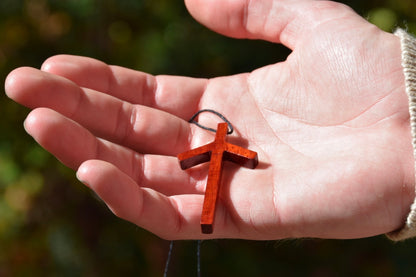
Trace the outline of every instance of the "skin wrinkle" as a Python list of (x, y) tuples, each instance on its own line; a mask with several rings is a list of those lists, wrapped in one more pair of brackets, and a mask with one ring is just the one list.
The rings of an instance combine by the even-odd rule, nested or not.
[(160, 76), (156, 76), (154, 77), (155, 81), (154, 84), (155, 84), (153, 88), (152, 87), (152, 92), (153, 96), (154, 106), (159, 106), (159, 103), (162, 92), (161, 91), (163, 87), (163, 83), (161, 80), (162, 77)]
[[(94, 150), (93, 154), (94, 153), (93, 157), (95, 157), (95, 158), (100, 160), (100, 155), (101, 143), (100, 139), (95, 139), (94, 142)], [(89, 159), (85, 159), (88, 160), (92, 158), (92, 157), (87, 158)], [(81, 165), (77, 165), (77, 169), (79, 166)]]
[(107, 89), (104, 89), (104, 93), (112, 95), (113, 88), (115, 87), (114, 83), (115, 81), (114, 72), (111, 66), (105, 65), (106, 71), (105, 71), (107, 83), (105, 87)]
[[(276, 178), (274, 173), (272, 173), (272, 196), (273, 194), (272, 198), (274, 218), (276, 219), (276, 222), (277, 226), (281, 226), (281, 220), (279, 210), (280, 212), (280, 205), (279, 207), (280, 201), (277, 199), (279, 198), (279, 194), (277, 188), (277, 183), (275, 180)], [(271, 233), (273, 233), (272, 231)]]
[[(283, 112), (278, 112), (270, 108), (264, 108), (265, 110), (269, 110), (270, 112), (277, 113), (288, 118), (298, 121), (298, 122), (312, 126), (322, 127), (325, 126), (325, 127), (338, 126), (345, 124), (354, 120), (356, 120), (361, 116), (372, 109), (373, 107), (382, 102), (385, 98), (389, 97), (392, 93), (396, 93), (395, 92), (392, 88), (392, 90), (388, 92), (374, 103), (356, 115), (353, 115), (352, 118), (348, 119), (347, 120), (343, 122), (339, 122), (328, 124), (318, 124), (307, 121), (293, 116), (289, 116), (282, 113)], [(368, 126), (370, 126), (375, 124), (378, 122), (376, 122)], [(346, 126), (349, 127), (353, 127), (351, 126)], [(378, 120), (381, 121), (382, 119)], [(362, 126), (365, 127), (367, 126)]]
[(133, 179), (135, 180), (139, 187), (142, 187), (144, 183), (145, 176), (147, 176), (146, 169), (147, 171), (147, 162), (145, 161), (146, 157), (146, 155), (141, 155), (135, 152), (133, 152), (131, 162), (131, 167)]
[[(140, 82), (140, 86), (139, 93), (135, 95), (136, 99), (138, 94), (141, 97), (133, 103), (130, 104), (140, 104), (152, 106), (155, 100), (147, 96), (152, 94), (142, 93), (151, 88), (151, 91), (154, 91), (153, 87), (155, 86), (154, 76), (145, 73), (145, 82)], [(111, 92), (119, 86), (123, 87), (123, 84), (118, 82), (120, 81), (114, 76), (117, 76), (117, 72), (115, 70), (120, 67), (111, 65), (106, 65), (106, 68), (108, 68), (107, 82), (106, 89), (104, 89), (104, 92), (110, 95), (115, 95)], [(120, 98), (123, 100), (129, 102), (125, 96)]]
[[(264, 24), (264, 32), (267, 33), (274, 34), (271, 37), (271, 41), (275, 43), (280, 43), (291, 49), (294, 49), (292, 44), (290, 43), (290, 39), (287, 38), (291, 37), (286, 33), (291, 29), (289, 29), (290, 25), (296, 17), (292, 12), (287, 11), (290, 5), (282, 5), (275, 9), (274, 3), (277, 5), (282, 4), (272, 1), (272, 5), (266, 17), (267, 19)], [(272, 14), (272, 13), (276, 14), (280, 17), (285, 19), (279, 19), (278, 23), (270, 19)], [(276, 25), (282, 26), (278, 30), (274, 31)], [(267, 27), (267, 26), (270, 26), (269, 31)], [(276, 11), (279, 10), (279, 12)]]
[(76, 104), (74, 106), (73, 111), (71, 111), (68, 117), (73, 119), (78, 112), (80, 108), (82, 101), (83, 103), (83, 98), (85, 97), (85, 93), (83, 89), (78, 89), (78, 96), (76, 101), (75, 102)]
[[(288, 16), (286, 12), (287, 19), (282, 24), (281, 22), (280, 34), (278, 34), (278, 41), (275, 41), (281, 43), (286, 46), (292, 50), (295, 49), (295, 44), (296, 39), (293, 37), (298, 37), (297, 33), (299, 33), (300, 32), (299, 27), (299, 24), (295, 25), (295, 19), (297, 19), (296, 13), (294, 13), (290, 11)], [(292, 27), (294, 26), (298, 26), (298, 27)]]
[(140, 118), (139, 120), (140, 115), (138, 114), (140, 114), (138, 108), (139, 110), (139, 105), (134, 105), (134, 106), (131, 110), (131, 114), (129, 120), (130, 126), (129, 130), (130, 129), (126, 134), (126, 140), (128, 135), (129, 136), (136, 130), (137, 130), (136, 128), (139, 123)]
[(182, 146), (181, 140), (182, 142), (181, 138), (184, 133), (188, 133), (184, 130), (185, 128), (184, 124), (179, 124), (179, 128), (175, 129), (176, 133), (175, 138), (174, 148), (177, 149), (181, 149), (181, 144)]
[[(131, 105), (123, 101), (119, 107), (117, 112), (114, 129), (113, 128), (113, 133), (114, 135), (119, 134), (121, 134), (118, 139), (121, 145), (125, 145), (126, 140), (127, 141), (131, 134), (133, 130), (132, 126), (135, 126), (133, 125), (125, 124), (126, 121), (123, 115), (126, 113), (130, 113), (130, 119), (128, 123), (132, 124), (132, 118), (134, 111), (134, 107), (129, 106)], [(122, 131), (120, 132), (121, 127), (122, 125)], [(126, 111), (129, 110), (128, 112)]]
[(244, 31), (245, 29), (248, 36), (248, 16), (249, 15), (248, 11), (250, 8), (251, 4), (251, 0), (246, 0), (243, 10), (241, 22), (243, 22), (242, 25), (244, 29)]
[[(264, 119), (268, 124), (269, 128), (280, 143), (288, 147), (293, 151), (305, 157), (308, 157), (294, 148), (280, 137), (276, 132), (270, 125), (268, 122), (269, 122), (264, 114), (264, 113), (261, 112), (262, 115)], [(287, 116), (280, 113), (277, 113), (278, 114), (282, 116), (290, 118), (290, 117)], [(269, 111), (269, 109), (265, 108), (264, 109), (265, 111)], [(276, 113), (276, 112), (271, 111), (274, 113)]]
[[(262, 235), (266, 232), (268, 228), (264, 225), (255, 226), (257, 225), (255, 223), (256, 221), (255, 215), (256, 213), (255, 211), (253, 216), (253, 211), (252, 206), (250, 203), (249, 212), (249, 221), (250, 225), (254, 231), (255, 232), (259, 235), (261, 236)], [(273, 191), (275, 186), (273, 184)], [(254, 237), (257, 237), (257, 235), (254, 235)], [(276, 206), (275, 209), (276, 211)], [(252, 233), (251, 235), (253, 235)]]
[[(308, 20), (309, 24), (313, 23), (313, 27), (308, 27), (308, 33), (313, 33), (313, 30), (321, 25), (331, 21), (345, 18), (349, 18), (348, 14), (343, 16), (339, 16), (340, 12), (334, 13), (337, 15), (327, 19), (319, 21), (324, 10), (327, 9), (335, 9), (339, 10), (339, 8), (333, 6), (333, 2), (321, 1), (315, 1), (310, 3), (312, 12), (307, 14), (311, 17), (318, 17), (318, 19), (313, 18)], [(301, 13), (291, 12), (292, 16), (289, 20), (287, 20), (280, 33), (280, 41), (292, 49), (296, 49), (297, 47), (296, 45), (301, 41), (300, 39), (296, 40), (291, 38), (292, 36), (287, 34), (288, 31), (295, 29), (293, 32), (297, 34), (297, 37), (301, 37), (299, 33), (301, 28), (291, 26), (303, 26), (304, 24), (301, 25), (297, 22), (305, 22), (304, 15)], [(327, 7), (324, 9), (322, 7), (326, 5)], [(337, 3), (338, 6), (342, 4)]]
[(283, 26), (282, 25), (282, 30), (276, 39), (284, 45), (291, 45), (290, 40), (290, 36), (288, 33), (288, 32), (290, 29), (289, 27), (293, 20), (293, 18), (285, 22)]
[(370, 124), (366, 125), (362, 126), (364, 125), (357, 126), (347, 125), (347, 124), (352, 121), (348, 121), (340, 125), (334, 127), (346, 127), (352, 129), (359, 129), (370, 128), (375, 126), (385, 121), (392, 119), (397, 116), (401, 117), (402, 116), (400, 112), (394, 112), (394, 113), (384, 118), (382, 118)]
[[(194, 124), (190, 124), (190, 126), (187, 139), (187, 150), (191, 149), (191, 148), (195, 147), (195, 141), (199, 141), (201, 139), (197, 139), (196, 134), (198, 133)], [(210, 82), (211, 84), (211, 79), (205, 79), (205, 83), (201, 90), (199, 94), (199, 99), (196, 99), (196, 107), (197, 109), (192, 113), (194, 114), (198, 111), (204, 108), (202, 106), (203, 96), (207, 94), (209, 94), (205, 92), (207, 92)], [(194, 181), (196, 189), (198, 186), (199, 188), (199, 182), (201, 181)], [(192, 182), (193, 178), (190, 177), (193, 174), (189, 174), (190, 179)], [(184, 120), (189, 121), (190, 117), (189, 119)]]
[[(249, 75), (246, 75), (246, 79), (245, 83), (247, 88), (247, 94), (252, 98), (257, 110), (263, 119), (268, 125), (271, 130), (271, 128), (269, 124), (264, 115), (259, 107), (259, 104), (257, 100), (254, 96), (253, 91), (254, 89), (250, 80), (252, 75), (251, 74), (247, 74)], [(262, 149), (262, 152), (267, 156), (267, 160), (269, 161), (271, 160), (269, 156), (266, 153), (268, 152), (263, 150), (263, 149), (260, 145), (255, 145), (258, 147), (261, 149)]]
[[(204, 94), (205, 95), (209, 94), (207, 93), (210, 83), (211, 85), (212, 79), (204, 79), (205, 83), (203, 87), (201, 89), (201, 93), (200, 91), (198, 99), (196, 99), (196, 109), (190, 117), (194, 114), (200, 110), (204, 108), (202, 104), (204, 98)], [(190, 118), (185, 119), (188, 121), (189, 121)], [(194, 133), (193, 131), (192, 136)]]
[[(134, 190), (137, 192), (138, 196), (137, 198), (143, 200), (140, 202), (139, 200), (137, 204), (139, 206), (137, 207), (135, 215), (136, 219), (132, 219), (132, 222), (138, 222), (142, 221), (140, 219), (145, 217), (143, 216), (145, 209), (146, 205), (145, 204), (147, 200), (148, 196), (148, 193), (145, 188), (143, 189)], [(115, 213), (115, 215), (121, 218), (124, 218), (120, 216)]]
[[(267, 30), (269, 29), (269, 28), (268, 27), (271, 22), (272, 24), (272, 29), (271, 27), (270, 30), (273, 30), (275, 25), (272, 19), (272, 12), (274, 11), (274, 7), (275, 1), (272, 1), (271, 6), (268, 13), (266, 13), (264, 17), (264, 21), (262, 23), (262, 31), (259, 33), (273, 33), (273, 31), (268, 32)], [(277, 40), (281, 39), (276, 37)], [(281, 8), (285, 9), (282, 7), (281, 7)]]
[(249, 223), (252, 228), (256, 233), (261, 234), (260, 229), (259, 231), (260, 227), (257, 227), (256, 224), (254, 224), (256, 221), (253, 215), (253, 212), (252, 205), (253, 204), (249, 203), (249, 207), (247, 207), (249, 211)]
[[(391, 95), (392, 92), (390, 92), (388, 93), (380, 99), (374, 104), (369, 107), (364, 111), (358, 115), (357, 114), (356, 118), (361, 116), (363, 114), (369, 111), (370, 109), (371, 111), (371, 108), (379, 103), (383, 102), (384, 99)], [(274, 205), (277, 211), (277, 206), (278, 206), (276, 202), (274, 202)], [(277, 199), (276, 197), (272, 200), (276, 200)], [(282, 114), (280, 114), (283, 116), (286, 116)], [(264, 114), (263, 117), (265, 117)], [(272, 188), (275, 189), (275, 188), (276, 187)], [(383, 119), (385, 119), (384, 117)], [(304, 123), (303, 121), (302, 123)], [(374, 124), (376, 124), (375, 122)], [(274, 175), (273, 176), (274, 178)]]
[(150, 93), (146, 94), (146, 101), (144, 100), (145, 96), (144, 96), (143, 92), (147, 90), (148, 89), (142, 88), (141, 97), (142, 95), (142, 102), (150, 106), (156, 106), (157, 104), (156, 95), (159, 89), (159, 85), (158, 83), (157, 76), (147, 75), (146, 76), (146, 88), (152, 87), (151, 88), (152, 93)]
[[(358, 117), (362, 114), (370, 110), (371, 108), (372, 107), (379, 103), (380, 103), (387, 97), (391, 95), (391, 92), (388, 93), (388, 94), (381, 99), (379, 100), (373, 105), (368, 108), (359, 115), (356, 116)], [(274, 204), (276, 208), (277, 208), (277, 204)], [(286, 115), (280, 114), (284, 116)], [(274, 200), (276, 199), (275, 197)], [(374, 124), (376, 124), (375, 122)], [(264, 118), (264, 115), (263, 116)]]
[(139, 222), (140, 218), (141, 218), (143, 213), (144, 213), (144, 205), (145, 201), (144, 199), (146, 198), (145, 194), (146, 194), (145, 192), (139, 189), (140, 190), (134, 190), (136, 191), (138, 196), (137, 198), (143, 200), (140, 202), (139, 200), (137, 204), (138, 205), (137, 210), (138, 210), (137, 217), (136, 221)]
[[(194, 184), (195, 189), (201, 194), (205, 194), (205, 191), (207, 180), (208, 175), (206, 173), (202, 173), (202, 172), (198, 170), (199, 171), (192, 171), (192, 173), (188, 175), (189, 177), (189, 183)], [(202, 174), (205, 174), (207, 176), (204, 178), (199, 178), (197, 177), (202, 176)]]
[[(186, 127), (182, 124), (180, 124), (180, 130), (177, 130), (177, 132), (175, 138), (175, 148), (181, 149), (178, 147), (182, 145), (180, 137), (181, 138), (184, 133), (188, 134), (186, 141), (188, 142), (188, 145), (191, 145), (192, 139), (194, 132), (192, 128), (188, 128), (191, 129), (185, 132), (184, 128)], [(161, 81), (161, 76), (156, 76), (155, 79), (155, 85), (153, 89), (153, 93), (154, 97), (153, 96), (154, 102), (154, 106), (159, 106), (160, 99), (162, 96), (163, 84), (159, 84), (163, 81)], [(201, 95), (204, 93), (202, 92), (199, 94)]]
[[(139, 88), (138, 88), (137, 92), (134, 96), (135, 99), (139, 97), (136, 96), (140, 96), (141, 97), (130, 104), (139, 104), (148, 106), (152, 106), (156, 103), (154, 97), (150, 97), (148, 96), (154, 95), (157, 88), (157, 84), (154, 76), (147, 74), (145, 74), (145, 80), (147, 81), (141, 81), (140, 83), (141, 87)], [(114, 77), (117, 75), (115, 71), (116, 66), (109, 66), (112, 71), (113, 80), (118, 80)], [(150, 89), (151, 93), (145, 93)], [(110, 85), (115, 87), (115, 84)], [(126, 101), (128, 100), (124, 99), (122, 100)]]
[(185, 220), (182, 215), (181, 210), (181, 208), (177, 201), (175, 196), (173, 196), (168, 198), (170, 205), (174, 208), (172, 209), (178, 211), (176, 214), (174, 227), (174, 231), (173, 233), (179, 234), (183, 232), (183, 226), (185, 226), (184, 222)]
[[(248, 89), (243, 89), (242, 88), (240, 97), (237, 97), (237, 99), (235, 99), (235, 103), (233, 105), (236, 107), (245, 107), (245, 103), (242, 103), (243, 101), (244, 96), (248, 94), (251, 99), (251, 96), (248, 91)], [(241, 83), (243, 83), (246, 85), (243, 87), (247, 88), (247, 74), (245, 74), (243, 78), (244, 81)], [(241, 133), (238, 129), (234, 128), (234, 130), (235, 134), (240, 135), (241, 135)], [(246, 131), (245, 133), (248, 134), (251, 132)], [(252, 140), (252, 139), (247, 137), (251, 142)], [(244, 124), (245, 126), (246, 127), (247, 124)], [(247, 128), (244, 129), (248, 130), (247, 129)]]
[[(217, 214), (223, 214), (223, 226), (234, 226), (236, 230), (236, 233), (240, 234), (242, 233), (240, 225), (236, 223), (242, 221), (236, 218), (239, 217), (236, 213), (231, 214), (230, 210), (231, 211), (233, 211), (234, 207), (232, 205), (231, 201), (225, 201), (227, 203), (224, 203), (224, 200), (220, 197), (217, 206)], [(232, 222), (229, 225), (228, 222)]]
[(353, 116), (351, 117), (353, 118), (349, 119), (344, 120), (346, 121), (329, 124), (318, 124), (310, 122), (298, 118), (292, 117), (288, 117), (291, 119), (295, 120), (300, 123), (310, 126), (319, 127), (341, 127), (343, 126), (355, 129), (370, 127), (377, 124), (379, 122), (387, 118), (383, 118), (377, 120), (377, 121), (372, 123), (368, 125), (361, 125), (358, 127), (346, 125), (350, 122), (357, 120), (364, 115), (369, 112), (377, 105), (383, 101), (385, 99), (390, 96), (390, 93), (378, 100), (374, 103), (358, 113), (358, 114)]
[[(199, 98), (200, 99), (196, 101), (196, 110), (194, 110), (192, 115), (190, 117), (198, 111), (207, 108), (211, 108), (209, 107), (204, 107), (204, 103), (206, 98), (210, 95), (209, 90), (210, 92), (210, 86), (212, 83), (213, 79), (209, 78), (211, 79), (206, 79), (204, 86), (201, 91)], [(195, 147), (201, 146), (195, 143), (202, 141), (200, 136), (203, 136), (205, 132), (197, 132), (197, 130), (194, 126), (194, 128), (191, 127), (191, 132), (189, 132), (190, 139), (189, 137), (187, 141), (190, 141), (189, 145), (189, 149), (191, 149)], [(190, 118), (185, 119), (189, 121)]]
[(193, 139), (195, 135), (195, 128), (194, 128), (191, 126), (190, 126), (187, 138), (187, 145), (186, 150), (192, 149), (191, 148), (190, 146), (192, 145)]
[[(349, 7), (341, 3), (337, 3), (329, 1), (313, 1), (310, 8), (311, 12), (307, 13), (313, 18), (308, 22), (316, 22), (313, 27), (314, 29), (318, 27), (322, 24), (324, 24), (335, 20), (339, 20), (340, 22), (344, 19), (350, 19), (352, 14), (354, 14), (354, 20), (357, 20), (353, 10)], [(325, 20), (319, 20), (324, 12), (325, 14)], [(333, 17), (328, 17), (328, 11)], [(302, 15), (301, 13), (297, 13), (298, 17)], [(341, 15), (341, 10), (343, 11), (343, 15)], [(340, 9), (341, 5), (344, 8)], [(332, 11), (336, 10), (336, 12)]]
[[(264, 34), (269, 33), (271, 34), (276, 33), (276, 34), (268, 36), (270, 38), (266, 39), (277, 43), (277, 42), (281, 41), (279, 33), (283, 33), (279, 31), (286, 29), (287, 23), (292, 20), (284, 20), (284, 25), (277, 31), (273, 31), (277, 25), (273, 19), (276, 19), (272, 15), (273, 13), (278, 14), (278, 17), (287, 16), (284, 12), (285, 7), (281, 6), (275, 10), (274, 2), (271, 3), (271, 7), (267, 8), (268, 12), (267, 14), (261, 14), (261, 16), (253, 12), (249, 13), (248, 14), (248, 10), (256, 10), (256, 1), (251, 0), (247, 0), (245, 6), (243, 15), (244, 19), (242, 21), (244, 25), (242, 25), (243, 29), (245, 30), (246, 36), (253, 38), (257, 38), (259, 33), (263, 33)], [(256, 27), (254, 30), (250, 30), (250, 23), (249, 25), (250, 19), (249, 20), (250, 14), (254, 16), (254, 21), (261, 19), (261, 28)], [(278, 18), (279, 24), (283, 21)], [(268, 28), (269, 25), (272, 28)], [(260, 6), (264, 5), (262, 3)]]
[[(259, 104), (256, 98), (255, 96), (254, 98), (254, 92), (253, 94), (254, 89), (252, 86), (251, 78), (249, 78), (253, 75), (249, 74), (247, 75), (246, 76), (246, 81), (245, 81), (247, 89), (247, 92), (250, 96), (252, 98), (253, 102), (256, 106), (257, 111), (259, 111), (259, 113), (262, 117), (265, 122), (267, 122), (269, 129), (272, 129), (269, 123), (264, 114), (261, 110), (259, 106)], [(267, 160), (271, 160), (269, 156)], [(267, 153), (265, 150), (264, 153)], [(261, 150), (261, 147), (260, 148)]]
[[(278, 196), (276, 184), (275, 179), (276, 177), (273, 170), (271, 175), (272, 177), (272, 202), (274, 207), (273, 212), (275, 215), (275, 217), (279, 223), (277, 224), (279, 225), (281, 224), (280, 213), (279, 214), (280, 208), (278, 205)], [(255, 104), (259, 113), (262, 117), (265, 122), (268, 122), (264, 114), (259, 107), (259, 105), (256, 98), (254, 97), (253, 92), (252, 82), (250, 80), (251, 74), (247, 74), (245, 83), (247, 88), (247, 93), (251, 98)], [(262, 154), (267, 156), (267, 161), (271, 161), (272, 160), (270, 156), (266, 154), (268, 152), (263, 150), (261, 146), (257, 145), (255, 145), (261, 149), (262, 149)], [(279, 140), (278, 141), (282, 142), (282, 140), (277, 136), (275, 137)], [(274, 134), (274, 131), (268, 123), (270, 130), (271, 128)], [(254, 226), (253, 224), (250, 225)]]
[(192, 177), (194, 175), (190, 174), (187, 174), (188, 182), (186, 183), (192, 184), (193, 188), (194, 186), (197, 191), (198, 191), (198, 181)]
[(261, 30), (260, 32), (255, 30), (253, 31), (250, 30), (250, 23), (249, 25), (250, 19), (249, 17), (251, 13), (255, 17), (254, 21), (258, 20), (258, 15), (252, 12), (250, 13), (247, 11), (252, 10), (256, 10), (256, 8), (254, 7), (256, 3), (252, 3), (256, 0), (246, 0), (246, 4), (244, 5), (244, 9), (242, 22), (243, 22), (242, 28), (245, 30), (246, 36), (253, 38), (257, 38), (257, 33), (268, 33), (264, 30), (266, 30), (266, 26), (268, 23), (270, 19), (272, 8), (268, 9), (269, 13), (265, 15), (262, 15), (262, 24)]
[[(203, 91), (200, 97), (199, 96), (199, 101), (197, 101), (196, 108), (197, 109), (193, 112), (194, 114), (200, 110), (209, 107), (204, 107), (203, 102), (205, 102), (205, 98), (208, 97), (210, 88), (211, 83), (212, 85), (212, 80), (214, 79), (209, 78), (211, 79), (207, 79), (206, 83), (203, 89)], [(187, 120), (189, 120), (188, 118)]]

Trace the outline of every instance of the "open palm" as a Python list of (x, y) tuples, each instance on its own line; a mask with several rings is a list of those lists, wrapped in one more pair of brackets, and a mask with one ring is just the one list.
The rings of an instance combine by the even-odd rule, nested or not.
[[(407, 97), (405, 93), (399, 42), (395, 36), (383, 32), (361, 18), (348, 8), (331, 2), (311, 1), (206, 1), (188, 0), (186, 4), (194, 17), (216, 31), (232, 37), (263, 39), (284, 44), (294, 50), (285, 62), (264, 67), (249, 73), (211, 79), (198, 79), (170, 76), (151, 76), (144, 73), (106, 64), (89, 58), (69, 56), (52, 57), (44, 63), (41, 71), (31, 68), (19, 68), (8, 75), (5, 92), (14, 100), (33, 109), (25, 122), (25, 129), (46, 149), (67, 165), (77, 170), (78, 177), (101, 197), (115, 214), (164, 238), (179, 239), (226, 237), (254, 239), (274, 239), (288, 237), (319, 237), (348, 238), (370, 236), (394, 230), (402, 224), (413, 198), (413, 165)], [(207, 174), (207, 165), (181, 171), (176, 154), (212, 141), (215, 135), (186, 122), (196, 111), (206, 108), (214, 109), (225, 115), (233, 124), (235, 132), (228, 140), (258, 152), (260, 164), (254, 171), (225, 163), (214, 232), (211, 236), (201, 234), (199, 224)], [(199, 120), (203, 125), (217, 126), (215, 118), (201, 114)]]

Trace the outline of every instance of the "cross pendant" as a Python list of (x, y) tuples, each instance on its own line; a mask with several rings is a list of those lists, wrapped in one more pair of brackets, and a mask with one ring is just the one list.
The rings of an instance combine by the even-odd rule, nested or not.
[(245, 167), (253, 169), (258, 165), (258, 158), (256, 152), (226, 142), (226, 138), (228, 126), (227, 123), (219, 123), (217, 129), (215, 139), (213, 142), (177, 155), (182, 170), (184, 170), (199, 164), (210, 161), (208, 176), (202, 212), (200, 224), (202, 233), (209, 234), (213, 232), (213, 224), (215, 213), (216, 204), (219, 192), (219, 188), (222, 170), (222, 164), (224, 160), (233, 162)]

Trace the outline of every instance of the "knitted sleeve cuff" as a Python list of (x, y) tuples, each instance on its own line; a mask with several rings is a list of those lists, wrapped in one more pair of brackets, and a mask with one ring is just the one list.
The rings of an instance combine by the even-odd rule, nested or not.
[[(397, 29), (394, 34), (399, 37), (401, 42), (402, 62), (405, 78), (405, 86), (409, 101), (410, 120), (412, 137), (412, 142), (415, 159), (416, 157), (416, 38), (401, 29)], [(389, 238), (396, 241), (414, 237), (416, 236), (416, 198), (411, 207), (404, 226), (399, 230), (386, 234)]]

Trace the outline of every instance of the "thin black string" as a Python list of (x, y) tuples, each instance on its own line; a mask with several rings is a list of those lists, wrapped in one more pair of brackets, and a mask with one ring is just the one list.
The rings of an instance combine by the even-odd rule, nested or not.
[(202, 240), (198, 240), (197, 243), (197, 277), (201, 277), (201, 267), (200, 269), (201, 263), (200, 255), (201, 253), (201, 246)]
[[(198, 123), (195, 119), (199, 114), (205, 112), (209, 112), (214, 114), (227, 123), (228, 127), (227, 134), (232, 134), (234, 130), (232, 125), (230, 121), (224, 116), (220, 113), (214, 110), (210, 109), (202, 109), (197, 112), (190, 118), (189, 122), (196, 125), (201, 128), (212, 132), (216, 132), (218, 130), (211, 128), (207, 127)], [(202, 240), (197, 240), (197, 277), (201, 277), (201, 256), (200, 258), (201, 252), (201, 248)]]
[[(201, 248), (202, 240), (197, 240), (197, 277), (201, 277), (201, 260), (200, 256), (201, 252)], [(164, 271), (163, 277), (167, 277), (168, 269), (169, 271), (169, 266), (171, 259), (172, 255), (173, 245), (174, 241), (170, 241), (170, 244), (167, 258)]]
[(196, 121), (195, 120), (195, 119), (200, 113), (207, 112), (214, 114), (224, 121), (228, 125), (228, 129), (227, 134), (232, 134), (234, 130), (232, 125), (231, 122), (220, 113), (214, 110), (210, 109), (202, 109), (195, 113), (188, 122), (192, 123), (203, 129), (208, 130), (212, 132), (216, 132), (216, 129), (211, 128), (202, 125)]
[(163, 277), (167, 277), (167, 275), (168, 271), (171, 258), (173, 247), (173, 242), (175, 241), (171, 241), (170, 244), (169, 248), (168, 255), (165, 266)]
[[(199, 114), (205, 112), (209, 112), (214, 114), (227, 123), (228, 127), (227, 134), (232, 134), (234, 130), (232, 125), (231, 122), (220, 113), (214, 110), (210, 109), (204, 109), (200, 110), (192, 116), (188, 122), (189, 122), (196, 125), (201, 128), (212, 132), (216, 132), (218, 130), (204, 126), (198, 123), (195, 119)], [(201, 248), (202, 240), (197, 240), (197, 277), (201, 277)], [(167, 277), (167, 275), (172, 254), (173, 246), (173, 241), (171, 241), (170, 244), (164, 272), (163, 277)]]

